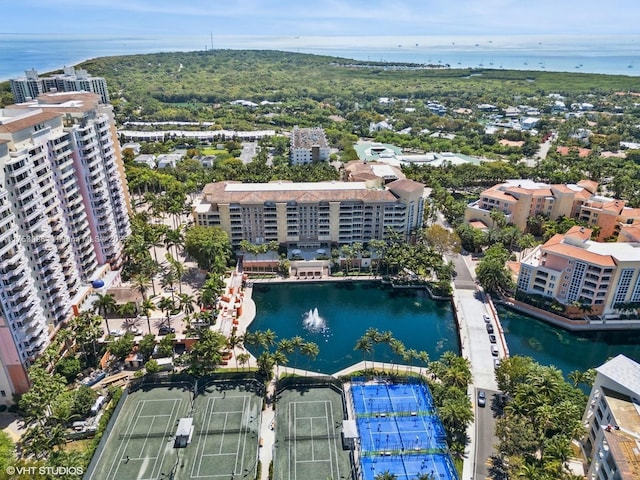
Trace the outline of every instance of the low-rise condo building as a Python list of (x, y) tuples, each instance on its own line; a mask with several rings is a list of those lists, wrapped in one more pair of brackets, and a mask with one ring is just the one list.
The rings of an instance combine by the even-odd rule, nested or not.
[(12, 393), (24, 393), (29, 385), (26, 370), (48, 344), (51, 336), (73, 315), (73, 306), (79, 304), (90, 292), (90, 282), (102, 277), (120, 265), (124, 239), (130, 234), (126, 185), (111, 107), (100, 103), (100, 96), (90, 93), (46, 94), (29, 103), (0, 109), (0, 371), (0, 401), (10, 401)]
[(319, 127), (311, 128), (301, 128), (295, 127), (291, 133), (290, 148), (290, 157), (292, 165), (297, 165), (315, 162), (329, 161), (330, 151), (325, 134), (323, 129)]
[(621, 354), (596, 369), (596, 375), (583, 418), (586, 434), (582, 442), (583, 451), (588, 469), (586, 479), (591, 480), (636, 480), (640, 477), (640, 365)]
[(39, 77), (38, 72), (34, 69), (25, 71), (25, 76), (20, 78), (10, 80), (10, 87), (16, 103), (21, 103), (32, 100), (45, 93), (52, 92), (91, 92), (99, 95), (101, 103), (105, 104), (109, 103), (109, 95), (105, 78), (99, 77), (94, 77), (88, 74), (86, 70), (79, 69), (77, 70), (73, 67), (65, 67), (62, 74), (55, 74), (48, 77)]
[(554, 299), (565, 306), (578, 305), (585, 306), (581, 316), (586, 313), (606, 319), (616, 319), (632, 305), (640, 305), (640, 242), (627, 242), (603, 243), (590, 240), (592, 233), (591, 229), (577, 226), (572, 228), (565, 234), (557, 234), (523, 258), (520, 264), (517, 286), (518, 291), (546, 296)]
[(201, 199), (194, 205), (193, 214), (196, 225), (220, 226), (228, 234), (233, 245), (237, 246), (243, 240), (258, 244), (274, 241), (289, 247), (319, 248), (387, 238), (390, 231), (395, 231), (405, 238), (413, 231), (421, 227), (424, 207), (424, 185), (411, 180), (404, 179), (389, 183), (384, 187), (371, 188), (366, 182), (332, 182), (300, 183), (280, 182), (257, 184), (230, 182), (219, 182), (206, 185)]
[(598, 183), (586, 179), (576, 184), (551, 185), (524, 179), (517, 179), (496, 185), (482, 192), (478, 200), (468, 205), (465, 211), (465, 222), (470, 223), (479, 220), (490, 228), (493, 224), (490, 212), (497, 210), (505, 213), (507, 222), (524, 231), (530, 218), (541, 214), (553, 220), (564, 216), (577, 219), (597, 228), (597, 240), (603, 240), (617, 236), (622, 225), (640, 223), (640, 209), (626, 207), (625, 201), (602, 196), (597, 194)]

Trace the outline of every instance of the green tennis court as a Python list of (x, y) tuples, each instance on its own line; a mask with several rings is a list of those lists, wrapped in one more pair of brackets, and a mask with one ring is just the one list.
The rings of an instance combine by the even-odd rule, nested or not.
[(291, 388), (279, 393), (276, 411), (276, 441), (274, 455), (274, 479), (279, 480), (299, 480), (332, 478), (337, 479), (350, 477), (350, 466), (349, 453), (342, 450), (341, 438), (343, 415), (342, 401), (340, 393), (328, 387), (306, 387), (298, 389)]
[[(252, 384), (243, 382), (218, 384), (213, 382), (200, 390), (194, 401), (192, 385), (146, 387), (129, 394), (124, 401), (120, 411), (112, 421), (112, 430), (103, 439), (85, 477), (94, 480), (112, 480), (135, 479), (143, 480), (166, 479), (192, 479), (253, 478), (257, 462), (261, 399)], [(193, 418), (193, 424), (189, 442), (185, 448), (176, 448), (176, 429), (181, 418)]]

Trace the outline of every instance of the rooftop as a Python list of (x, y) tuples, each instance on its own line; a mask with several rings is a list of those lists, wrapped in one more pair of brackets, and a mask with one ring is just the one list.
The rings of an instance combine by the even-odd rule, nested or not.
[(203, 189), (203, 203), (263, 203), (267, 201), (280, 202), (295, 201), (299, 202), (342, 201), (356, 200), (367, 201), (396, 201), (395, 197), (389, 190), (367, 188), (366, 183), (362, 182), (311, 182), (307, 183), (293, 182), (281, 182), (254, 184), (230, 182), (217, 182), (208, 184)]
[(13, 108), (7, 108), (5, 109), (0, 109), (0, 133), (14, 133), (34, 126), (35, 125), (51, 120), (60, 116), (56, 112), (46, 111), (39, 109), (31, 111), (27, 109)]
[(605, 428), (605, 437), (622, 479), (636, 479), (640, 477), (640, 405), (628, 396), (603, 387), (603, 393), (615, 421), (614, 428)]
[(324, 131), (322, 128), (316, 127), (314, 128), (294, 128), (291, 136), (292, 144), (292, 148), (310, 149), (315, 146), (319, 146), (321, 148), (328, 148), (328, 147)]
[(599, 367), (595, 368), (597, 372), (618, 384), (622, 387), (637, 394), (640, 399), (640, 364), (639, 364), (625, 356), (620, 354)]

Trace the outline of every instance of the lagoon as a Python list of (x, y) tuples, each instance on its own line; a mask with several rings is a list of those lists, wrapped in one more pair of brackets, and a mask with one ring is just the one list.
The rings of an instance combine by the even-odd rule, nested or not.
[[(315, 283), (254, 284), (252, 297), (256, 304), (256, 317), (248, 331), (273, 329), (279, 339), (298, 336), (318, 344), (320, 353), (312, 363), (302, 356), (297, 361), (297, 367), (330, 374), (363, 360), (362, 352), (353, 350), (356, 342), (370, 326), (384, 332), (388, 330), (408, 348), (427, 351), (431, 359), (437, 359), (445, 350), (460, 353), (454, 316), (449, 302), (432, 301), (423, 290), (400, 290), (381, 285), (377, 282), (344, 281)], [(640, 363), (640, 332), (615, 332), (573, 333), (497, 305), (499, 315), (511, 355), (530, 356), (543, 365), (553, 365), (560, 369), (566, 377), (573, 370), (583, 371), (601, 365), (609, 358), (622, 353)], [(386, 346), (380, 345), (375, 348), (375, 360), (384, 362), (399, 361)], [(291, 357), (289, 365), (294, 367), (295, 359)], [(315, 308), (319, 319), (314, 316)]]
[(562, 370), (565, 377), (573, 370), (583, 371), (600, 366), (608, 359), (622, 353), (636, 361), (640, 362), (640, 331), (594, 332), (580, 332), (574, 333), (497, 305), (497, 309), (511, 355), (530, 356), (543, 365), (552, 365)]
[[(425, 290), (403, 289), (393, 289), (378, 282), (341, 281), (337, 282), (308, 283), (254, 284), (252, 297), (256, 305), (256, 317), (248, 331), (272, 329), (276, 334), (278, 339), (291, 338), (297, 335), (318, 344), (320, 352), (313, 363), (302, 357), (298, 361), (298, 367), (329, 374), (332, 374), (353, 364), (363, 360), (362, 351), (354, 351), (355, 344), (368, 328), (373, 327), (381, 331), (391, 331), (393, 336), (404, 343), (407, 348), (426, 351), (432, 359), (436, 359), (447, 350), (459, 353), (456, 325), (450, 302), (431, 300)], [(396, 360), (387, 346), (379, 345), (375, 347), (375, 360), (388, 362)], [(316, 321), (314, 314), (316, 308), (321, 321)], [(291, 357), (289, 366), (294, 366), (295, 359)]]

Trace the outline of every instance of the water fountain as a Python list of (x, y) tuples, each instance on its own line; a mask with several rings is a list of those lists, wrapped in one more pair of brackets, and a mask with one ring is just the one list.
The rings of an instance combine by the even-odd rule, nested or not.
[(327, 326), (325, 320), (320, 316), (318, 312), (318, 307), (312, 309), (305, 313), (305, 316), (303, 320), (303, 324), (306, 329), (311, 332), (319, 333), (327, 331)]

